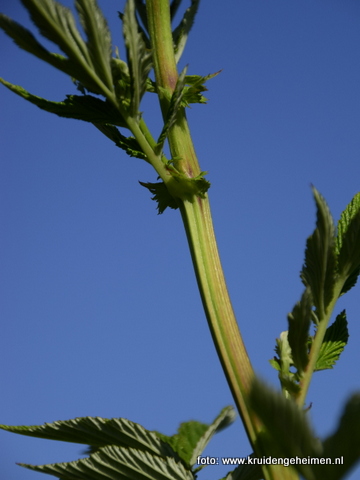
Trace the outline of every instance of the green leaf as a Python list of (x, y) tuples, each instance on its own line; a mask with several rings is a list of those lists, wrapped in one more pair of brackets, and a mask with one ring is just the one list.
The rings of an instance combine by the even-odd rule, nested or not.
[(201, 0), (191, 0), (191, 6), (186, 10), (182, 19), (178, 26), (177, 26), (173, 32), (173, 37), (175, 57), (176, 63), (179, 61), (183, 52), (191, 29), (193, 25), (200, 1)]
[(355, 285), (360, 272), (360, 193), (357, 193), (350, 203), (342, 213), (337, 227), (336, 250), (338, 257), (338, 269), (339, 275), (346, 278), (341, 294), (345, 293)]
[(91, 65), (91, 60), (86, 45), (79, 32), (76, 26), (76, 22), (70, 9), (53, 0), (20, 0), (29, 12), (33, 22), (38, 28), (42, 35), (59, 46), (62, 51), (71, 59), (77, 63), (84, 62)]
[(174, 209), (178, 209), (178, 205), (175, 199), (171, 195), (168, 190), (166, 186), (163, 182), (152, 183), (148, 182), (149, 183), (139, 182), (142, 186), (148, 189), (153, 195), (152, 200), (157, 201), (158, 214), (162, 214), (167, 207)]
[[(4, 15), (0, 14), (0, 26), (9, 37), (12, 38), (17, 45), (24, 50), (34, 55), (38, 58), (46, 62), (70, 76), (86, 82), (87, 77), (84, 78), (83, 70), (78, 68), (78, 66), (65, 57), (61, 55), (48, 52), (35, 38), (31, 32), (23, 27), (19, 24)], [(98, 90), (98, 86), (94, 86), (93, 90)]]
[(94, 124), (99, 130), (111, 140), (115, 142), (116, 146), (126, 151), (127, 154), (131, 157), (136, 157), (148, 161), (147, 156), (142, 152), (139, 144), (134, 137), (126, 137), (121, 134), (117, 128), (112, 125), (106, 124)]
[(58, 421), (38, 426), (12, 426), (0, 425), (0, 429), (19, 434), (39, 438), (84, 444), (98, 447), (102, 447), (108, 445), (115, 445), (139, 450), (148, 452), (153, 455), (178, 457), (169, 445), (160, 440), (155, 433), (147, 430), (140, 425), (123, 418), (106, 419), (98, 417), (82, 417), (66, 421)]
[(76, 23), (71, 10), (52, 0), (21, 0), (23, 4), (28, 10), (33, 21), (42, 35), (58, 45), (68, 58), (58, 54), (51, 53), (38, 42), (30, 31), (3, 15), (0, 18), (0, 27), (22, 48), (67, 74), (76, 79), (87, 88), (90, 92), (103, 95), (110, 99), (113, 89), (109, 75), (110, 70), (106, 67), (108, 73), (104, 75), (104, 59), (101, 68), (97, 63), (93, 63), (93, 58), (97, 56), (95, 49), (90, 53), (76, 26)]
[[(314, 435), (310, 427), (305, 413), (297, 405), (292, 399), (287, 399), (279, 392), (272, 389), (256, 378), (253, 384), (250, 394), (250, 404), (256, 414), (263, 423), (266, 429), (264, 433), (259, 439), (261, 448), (267, 455), (271, 455), (275, 457), (312, 457), (320, 455), (322, 451), (321, 444)], [(294, 465), (307, 480), (316, 480), (310, 465)]]
[(276, 339), (276, 344), (275, 351), (279, 357), (274, 357), (269, 363), (279, 372), (278, 376), (283, 390), (285, 390), (288, 394), (296, 396), (300, 389), (298, 382), (298, 377), (295, 373), (291, 372), (290, 368), (294, 365), (291, 349), (288, 339), (288, 331), (285, 331), (280, 334), (280, 338)]
[(167, 112), (166, 117), (163, 128), (156, 145), (154, 151), (158, 156), (161, 152), (170, 129), (173, 125), (175, 123), (180, 106), (185, 85), (185, 79), (187, 68), (186, 66), (179, 76), (177, 81), (176, 86), (171, 97), (170, 104)]
[[(315, 477), (328, 480), (341, 480), (359, 460), (360, 456), (360, 393), (356, 393), (348, 400), (336, 431), (323, 441), (324, 449), (322, 457), (333, 459), (334, 464), (320, 465), (313, 466), (315, 473), (319, 476)], [(337, 459), (341, 459), (343, 464), (335, 463)]]
[(128, 0), (126, 4), (124, 13), (122, 17), (123, 21), (123, 32), (126, 46), (128, 63), (130, 72), (131, 84), (131, 101), (130, 114), (132, 118), (138, 118), (139, 114), (139, 108), (141, 99), (147, 88), (147, 78), (152, 66), (152, 59), (151, 52), (146, 48), (146, 44), (140, 31), (136, 17), (134, 0)]
[(87, 47), (91, 60), (93, 66), (96, 73), (107, 87), (112, 91), (113, 83), (111, 69), (111, 59), (112, 45), (110, 32), (106, 21), (96, 1), (97, 0), (76, 0), (76, 8), (79, 14), (80, 20), (87, 36)]
[(182, 97), (182, 106), (186, 107), (193, 103), (198, 103), (203, 104), (207, 103), (207, 100), (202, 94), (203, 91), (208, 91), (204, 84), (208, 80), (218, 75), (220, 72), (219, 70), (218, 72), (204, 76), (190, 75), (192, 76), (186, 76), (185, 83), (190, 86), (185, 86), (184, 91)]
[(21, 87), (10, 83), (0, 78), (0, 82), (12, 91), (26, 100), (36, 105), (41, 109), (65, 118), (71, 118), (99, 124), (108, 123), (123, 127), (127, 127), (127, 125), (117, 109), (107, 102), (90, 95), (76, 96), (78, 95), (68, 95), (66, 99), (62, 102), (53, 102), (31, 94)]
[(327, 369), (332, 369), (334, 364), (335, 364), (347, 343), (349, 337), (345, 309), (337, 316), (335, 321), (326, 331), (316, 364), (315, 371)]
[(91, 455), (87, 458), (71, 462), (37, 466), (25, 464), (19, 464), (22, 466), (35, 471), (49, 474), (64, 480), (117, 480), (121, 479), (134, 480), (193, 480), (194, 477), (190, 471), (186, 470), (182, 464), (169, 457), (160, 457), (152, 455), (146, 451), (142, 451), (131, 448), (128, 449), (115, 446), (106, 446)]
[(300, 301), (294, 307), (292, 312), (288, 316), (289, 331), (288, 332), (288, 339), (291, 350), (292, 360), (300, 375), (305, 369), (308, 363), (308, 346), (309, 330), (311, 322), (312, 308), (312, 297), (309, 289), (306, 289), (303, 294)]
[(314, 305), (320, 314), (317, 316), (322, 317), (328, 305), (333, 297), (333, 292), (335, 281), (335, 275), (336, 259), (334, 249), (334, 239), (335, 231), (331, 214), (324, 199), (314, 187), (313, 193), (317, 208), (317, 217), (316, 228), (314, 232), (308, 239), (306, 245), (305, 260), (301, 275), (302, 280), (305, 286), (311, 289)]
[(214, 434), (229, 426), (236, 419), (236, 414), (233, 407), (229, 406), (224, 408), (211, 424), (206, 424), (195, 421), (183, 422), (178, 429), (178, 433), (172, 436), (168, 436), (158, 433), (159, 437), (164, 441), (170, 444), (174, 451), (178, 453), (181, 458), (189, 468), (194, 465), (198, 457), (203, 451)]

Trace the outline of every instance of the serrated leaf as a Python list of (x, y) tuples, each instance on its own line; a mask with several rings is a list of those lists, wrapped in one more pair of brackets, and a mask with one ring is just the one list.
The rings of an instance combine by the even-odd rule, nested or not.
[(39, 438), (69, 442), (101, 447), (108, 445), (115, 445), (123, 447), (132, 448), (148, 452), (153, 455), (178, 457), (169, 445), (160, 440), (155, 433), (147, 430), (140, 425), (123, 418), (106, 419), (98, 417), (82, 417), (66, 421), (58, 421), (38, 426), (10, 426), (0, 425), (0, 429), (19, 434)]
[(288, 339), (288, 331), (285, 331), (280, 334), (280, 338), (276, 338), (276, 344), (275, 351), (278, 356), (273, 358), (269, 361), (272, 366), (279, 372), (278, 375), (282, 388), (282, 389), (292, 396), (296, 396), (300, 390), (298, 382), (298, 376), (289, 369), (294, 365), (291, 349)]
[(284, 373), (288, 373), (290, 368), (293, 364), (292, 354), (291, 353), (291, 348), (288, 339), (288, 331), (283, 331), (285, 332), (281, 332), (280, 337), (276, 339), (276, 343), (275, 350), (278, 356), (278, 358), (275, 357), (274, 361), (277, 365), (276, 370), (280, 370)]
[(308, 363), (308, 346), (309, 330), (311, 322), (312, 301), (312, 297), (309, 289), (306, 289), (303, 294), (300, 301), (294, 307), (292, 311), (288, 316), (288, 322), (289, 326), (288, 335), (288, 339), (291, 350), (291, 354), (294, 366), (296, 367), (300, 375), (305, 369)]
[(214, 434), (219, 432), (226, 428), (234, 422), (236, 418), (236, 412), (232, 406), (228, 406), (223, 409), (213, 422), (209, 425), (207, 429), (204, 433), (199, 439), (196, 445), (190, 460), (190, 465), (194, 465), (197, 458), (204, 450)]
[(183, 52), (191, 29), (193, 25), (200, 1), (201, 0), (191, 0), (191, 6), (186, 10), (182, 19), (178, 26), (177, 26), (173, 32), (173, 37), (175, 57), (176, 63), (179, 61)]
[(170, 444), (174, 451), (178, 453), (181, 458), (189, 468), (194, 465), (198, 456), (203, 452), (213, 435), (230, 425), (236, 419), (236, 414), (232, 406), (224, 408), (212, 423), (210, 424), (201, 423), (197, 421), (191, 421), (182, 423), (178, 429), (178, 433), (172, 436), (168, 436), (158, 433), (159, 437), (164, 441)]
[(20, 0), (29, 12), (32, 19), (42, 35), (56, 44), (68, 57), (52, 53), (42, 46), (28, 30), (1, 14), (0, 27), (22, 48), (67, 74), (76, 79), (91, 92), (109, 97), (112, 87), (108, 80), (104, 85), (103, 74), (98, 76), (90, 54), (85, 43), (76, 27), (76, 23), (71, 10), (52, 0)]
[(346, 313), (344, 309), (337, 317), (335, 321), (326, 331), (316, 364), (315, 371), (327, 369), (332, 369), (334, 364), (335, 364), (347, 343), (349, 336), (347, 326)]
[(61, 480), (117, 480), (121, 479), (132, 480), (193, 480), (193, 476), (191, 472), (185, 469), (182, 464), (169, 457), (160, 457), (152, 455), (147, 452), (138, 450), (131, 448), (128, 449), (115, 446), (107, 446), (94, 453), (88, 458), (70, 462), (36, 466), (25, 464), (19, 464), (22, 466), (35, 471), (52, 475), (57, 477)]
[(217, 72), (203, 77), (195, 75), (190, 76), (186, 76), (185, 83), (190, 86), (185, 86), (184, 91), (182, 97), (182, 106), (186, 107), (190, 104), (197, 103), (203, 104), (207, 103), (207, 99), (201, 93), (208, 90), (207, 89), (204, 84), (208, 80), (218, 75), (220, 71)]
[[(285, 398), (281, 393), (276, 391), (269, 387), (256, 378), (253, 384), (250, 394), (250, 404), (256, 415), (260, 418), (266, 429), (261, 439), (260, 437), (261, 444), (267, 453), (276, 457), (312, 457), (320, 455), (322, 451), (321, 444), (314, 435), (310, 427), (305, 413), (297, 405), (292, 399)], [(307, 480), (316, 480), (310, 465), (294, 465)]]
[(139, 182), (142, 186), (148, 189), (153, 195), (152, 200), (156, 201), (157, 203), (158, 214), (162, 214), (166, 208), (177, 209), (178, 205), (176, 201), (170, 194), (166, 186), (163, 182), (152, 183), (148, 182), (149, 183)]
[(332, 299), (335, 280), (336, 259), (334, 250), (335, 238), (334, 239), (335, 231), (332, 216), (324, 199), (317, 190), (313, 187), (313, 193), (317, 208), (317, 215), (316, 228), (314, 232), (308, 239), (306, 245), (305, 260), (301, 275), (302, 280), (305, 286), (311, 289), (314, 305), (319, 312), (323, 315), (328, 305)]
[(106, 124), (94, 124), (99, 130), (111, 140), (120, 148), (124, 150), (130, 156), (139, 158), (148, 161), (147, 156), (142, 152), (139, 144), (134, 137), (126, 137), (121, 134), (117, 128), (112, 125)]
[(172, 95), (162, 131), (160, 135), (154, 150), (158, 156), (161, 152), (170, 129), (176, 121), (177, 116), (181, 103), (185, 85), (185, 79), (186, 75), (187, 67), (185, 67), (179, 76), (177, 81), (176, 86)]
[(94, 70), (108, 88), (112, 90), (113, 83), (111, 71), (111, 53), (112, 49), (111, 36), (107, 23), (96, 1), (97, 0), (76, 0), (76, 8), (78, 12), (81, 23), (87, 36), (87, 47)]
[[(46, 62), (70, 76), (78, 79), (89, 85), (88, 78), (84, 74), (83, 70), (64, 56), (57, 54), (51, 53), (38, 42), (31, 32), (23, 27), (19, 24), (4, 15), (0, 14), (0, 26), (9, 37), (12, 38), (17, 45), (24, 50), (32, 54), (38, 58)], [(96, 85), (92, 85), (94, 91), (98, 92), (98, 88)]]
[(33, 22), (38, 28), (42, 35), (59, 46), (63, 52), (67, 54), (69, 58), (77, 61), (79, 58), (84, 58), (88, 63), (90, 60), (86, 46), (76, 26), (76, 22), (70, 9), (53, 0), (21, 0), (22, 3), (29, 12)]
[[(339, 480), (344, 478), (346, 473), (350, 471), (360, 459), (360, 393), (355, 393), (348, 401), (346, 405), (337, 428), (334, 433), (323, 441), (324, 449), (322, 457), (333, 459), (334, 464), (314, 465), (314, 471), (319, 476), (315, 477), (328, 480)], [(341, 465), (336, 459), (343, 460)]]
[(117, 109), (114, 108), (109, 102), (101, 100), (96, 97), (89, 95), (78, 96), (76, 95), (68, 95), (66, 99), (62, 102), (53, 102), (31, 94), (20, 86), (14, 85), (0, 78), (0, 82), (9, 89), (29, 102), (34, 104), (41, 109), (65, 118), (71, 118), (85, 121), (93, 123), (108, 123), (123, 127), (127, 127), (127, 125)]
[(338, 269), (339, 275), (346, 278), (341, 294), (345, 293), (355, 285), (360, 272), (360, 193), (357, 193), (350, 203), (342, 213), (337, 227), (336, 250), (338, 257)]
[(136, 17), (134, 0), (128, 0), (126, 4), (124, 13), (122, 17), (123, 21), (123, 31), (124, 35), (131, 81), (131, 100), (130, 115), (134, 118), (138, 118), (139, 112), (140, 101), (147, 88), (147, 78), (152, 66), (152, 59), (151, 52), (146, 48), (146, 44), (140, 31)]

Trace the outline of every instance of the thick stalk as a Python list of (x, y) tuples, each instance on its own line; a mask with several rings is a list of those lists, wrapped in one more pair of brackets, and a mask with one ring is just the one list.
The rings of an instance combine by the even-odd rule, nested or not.
[[(258, 449), (256, 439), (262, 427), (259, 421), (250, 410), (247, 401), (254, 373), (240, 333), (230, 300), (218, 252), (212, 221), (208, 197), (202, 198), (194, 196), (191, 201), (184, 198), (177, 198), (186, 232), (199, 288), (205, 312), (214, 343), (232, 394), (250, 441), (255, 451)], [(163, 115), (166, 116), (169, 99), (176, 85), (178, 74), (174, 55), (169, 4), (169, 0), (146, 0), (148, 19), (148, 27), (151, 39), (155, 74), (159, 97)], [(186, 119), (185, 110), (181, 109), (174, 125), (170, 130), (168, 137), (172, 157), (177, 160), (173, 163), (177, 169), (190, 178), (196, 177), (201, 171), (195, 152)], [(294, 480), (299, 477), (289, 469), (264, 466), (263, 471), (265, 480)], [(266, 453), (257, 451), (259, 456)]]

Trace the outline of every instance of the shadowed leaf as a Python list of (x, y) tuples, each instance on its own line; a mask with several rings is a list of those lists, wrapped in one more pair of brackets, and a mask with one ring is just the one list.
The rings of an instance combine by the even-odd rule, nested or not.
[(301, 277), (304, 284), (311, 289), (314, 305), (320, 311), (322, 316), (333, 296), (333, 290), (335, 282), (335, 273), (336, 261), (334, 249), (335, 231), (331, 214), (324, 199), (314, 187), (313, 192), (317, 208), (317, 215), (316, 228), (314, 232), (308, 239), (306, 244), (305, 259), (304, 265), (301, 273)]
[[(317, 465), (313, 467), (315, 472), (319, 476), (315, 477), (328, 480), (340, 480), (353, 468), (360, 458), (360, 393), (356, 393), (348, 400), (338, 426), (337, 430), (333, 434), (323, 441), (324, 449), (322, 457), (331, 458), (334, 464)], [(341, 463), (335, 459), (340, 459)]]
[(0, 78), (0, 82), (4, 84), (8, 88), (29, 102), (34, 104), (41, 109), (57, 115), (61, 117), (76, 119), (94, 123), (108, 123), (123, 127), (127, 126), (124, 120), (120, 114), (109, 102), (101, 100), (91, 95), (84, 95), (80, 96), (74, 95), (68, 95), (66, 99), (62, 102), (53, 102), (31, 94), (21, 87), (11, 84)]
[(316, 364), (315, 371), (327, 369), (332, 369), (347, 343), (349, 336), (347, 326), (346, 314), (345, 310), (337, 316), (335, 321), (326, 331)]
[(95, 71), (109, 89), (112, 90), (113, 84), (111, 70), (111, 54), (112, 48), (110, 32), (106, 21), (102, 13), (97, 4), (96, 0), (76, 0), (76, 7), (83, 27), (88, 39), (87, 44), (88, 51)]

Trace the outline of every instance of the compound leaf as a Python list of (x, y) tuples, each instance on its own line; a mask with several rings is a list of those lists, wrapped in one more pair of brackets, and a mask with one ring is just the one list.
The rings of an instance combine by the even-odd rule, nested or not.
[(107, 23), (96, 1), (97, 0), (76, 0), (76, 6), (80, 20), (87, 36), (87, 46), (93, 67), (96, 73), (107, 87), (112, 91), (113, 85), (111, 70), (111, 53), (112, 49), (111, 36)]
[(61, 117), (76, 119), (98, 124), (107, 123), (113, 124), (119, 126), (128, 127), (118, 110), (113, 107), (109, 102), (101, 100), (99, 98), (89, 95), (68, 95), (66, 99), (62, 102), (54, 102), (31, 94), (20, 86), (14, 85), (0, 78), (0, 82), (12, 91), (31, 103), (48, 112), (53, 113)]
[(346, 313), (344, 309), (337, 317), (335, 321), (326, 331), (316, 364), (315, 371), (327, 369), (332, 369), (334, 364), (335, 364), (347, 343), (349, 336), (347, 326)]
[(12, 38), (17, 45), (24, 50), (32, 54), (38, 58), (48, 63), (54, 67), (70, 76), (77, 79), (86, 84), (91, 91), (98, 93), (98, 86), (84, 74), (83, 69), (67, 58), (59, 54), (51, 53), (39, 43), (30, 31), (26, 29), (16, 22), (4, 15), (0, 14), (0, 26), (9, 37)]
[(125, 448), (114, 446), (107, 446), (92, 454), (91, 453), (90, 457), (71, 462), (36, 466), (25, 464), (19, 464), (22, 466), (35, 471), (49, 474), (64, 480), (117, 480), (121, 479), (132, 480), (193, 480), (193, 476), (191, 472), (184, 467), (181, 462), (176, 462), (174, 458), (168, 457), (161, 457), (142, 451), (131, 448)]
[(136, 12), (134, 0), (128, 0), (126, 4), (124, 14), (122, 15), (123, 25), (123, 30), (126, 46), (128, 63), (130, 72), (131, 84), (131, 101), (130, 114), (133, 118), (137, 118), (139, 114), (140, 101), (147, 88), (147, 78), (152, 66), (152, 59), (151, 52), (146, 48), (146, 44), (141, 32), (139, 30), (139, 26), (136, 17)]
[(29, 12), (33, 22), (38, 28), (42, 35), (59, 46), (62, 51), (71, 59), (77, 63), (79, 62), (91, 63), (87, 47), (76, 26), (76, 22), (70, 9), (53, 0), (20, 0)]

